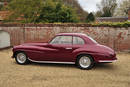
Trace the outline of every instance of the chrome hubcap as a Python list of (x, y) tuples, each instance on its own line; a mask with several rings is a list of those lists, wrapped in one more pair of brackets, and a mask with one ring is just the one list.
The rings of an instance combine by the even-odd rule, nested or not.
[(81, 67), (86, 68), (90, 66), (91, 62), (90, 58), (86, 56), (84, 56), (80, 58), (79, 63)]
[(17, 54), (17, 61), (20, 63), (25, 63), (26, 59), (26, 55), (22, 53), (18, 53), (20, 54)]

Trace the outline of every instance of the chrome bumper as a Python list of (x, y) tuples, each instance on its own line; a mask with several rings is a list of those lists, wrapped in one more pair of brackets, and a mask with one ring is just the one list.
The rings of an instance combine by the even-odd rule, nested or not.
[(100, 60), (97, 62), (103, 63), (107, 63), (116, 62), (118, 60)]

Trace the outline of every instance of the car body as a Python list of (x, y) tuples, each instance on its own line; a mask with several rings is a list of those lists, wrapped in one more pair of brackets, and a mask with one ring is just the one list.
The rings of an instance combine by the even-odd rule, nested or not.
[[(13, 58), (15, 58), (17, 63), (20, 64), (24, 64), (28, 61), (36, 62), (41, 63), (62, 63), (73, 64), (77, 64), (78, 61), (78, 66), (83, 69), (90, 69), (93, 67), (94, 63), (112, 62), (113, 62), (117, 60), (116, 55), (116, 53), (110, 48), (106, 46), (98, 44), (97, 42), (90, 37), (84, 34), (80, 33), (59, 33), (61, 34), (57, 34), (50, 42), (46, 43), (28, 43), (16, 46), (13, 47)], [(92, 62), (88, 64), (87, 67), (82, 67), (79, 63), (87, 63), (87, 61)], [(26, 57), (26, 60), (23, 62), (20, 62), (20, 56), (22, 61), (22, 58)], [(21, 53), (21, 55), (19, 55), (17, 54)], [(83, 60), (78, 60), (81, 59)], [(91, 67), (89, 66), (92, 65)], [(23, 52), (23, 56), (22, 54)], [(19, 56), (19, 58), (17, 57)], [(85, 57), (86, 55), (86, 59)]]

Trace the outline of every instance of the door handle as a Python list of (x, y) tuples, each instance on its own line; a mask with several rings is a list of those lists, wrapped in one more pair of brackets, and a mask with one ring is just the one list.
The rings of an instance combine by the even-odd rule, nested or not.
[(73, 48), (64, 48), (67, 50), (71, 50)]

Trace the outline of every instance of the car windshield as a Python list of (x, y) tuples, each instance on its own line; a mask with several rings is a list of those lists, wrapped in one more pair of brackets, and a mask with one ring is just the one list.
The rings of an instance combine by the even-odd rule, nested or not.
[(97, 44), (97, 41), (92, 38), (88, 36), (89, 39), (93, 41), (93, 42)]

